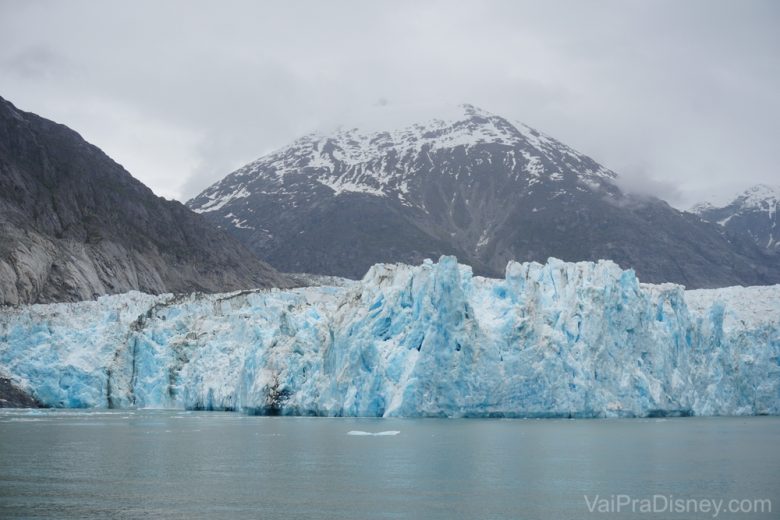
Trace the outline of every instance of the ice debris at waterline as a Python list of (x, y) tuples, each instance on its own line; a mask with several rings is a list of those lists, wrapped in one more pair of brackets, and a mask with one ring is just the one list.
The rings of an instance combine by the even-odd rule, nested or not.
[(572, 417), (749, 414), (780, 413), (780, 286), (684, 291), (681, 286), (640, 284), (634, 274), (609, 261), (568, 263), (550, 258), (547, 264), (509, 262), (504, 280), (476, 277), (453, 257), (442, 257), (438, 263), (427, 261), (421, 266), (376, 264), (361, 281), (342, 286), (243, 292), (218, 295), (154, 296), (133, 292), (89, 302), (26, 306), (0, 310), (0, 373), (45, 405), (60, 407), (134, 407), (235, 410), (258, 414), (305, 414), (335, 416), (463, 416)]

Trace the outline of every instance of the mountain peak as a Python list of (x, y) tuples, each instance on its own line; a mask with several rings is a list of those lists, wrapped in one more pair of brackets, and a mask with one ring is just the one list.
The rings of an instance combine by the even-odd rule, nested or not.
[(756, 184), (738, 195), (727, 205), (720, 207), (707, 203), (699, 203), (690, 210), (704, 220), (715, 223), (721, 226), (732, 235), (749, 237), (756, 245), (771, 252), (780, 252), (780, 228), (778, 214), (778, 208), (780, 204), (780, 185)]
[(464, 115), (468, 117), (494, 117), (494, 114), (468, 103), (465, 103), (458, 106), (463, 109)]
[(771, 266), (761, 273), (752, 267), (764, 259), (743, 258), (736, 254), (718, 229), (684, 215), (652, 198), (640, 203), (622, 193), (614, 181), (616, 175), (590, 158), (528, 126), (511, 121), (470, 104), (454, 105), (430, 111), (385, 104), (370, 108), (377, 116), (364, 124), (349, 124), (334, 132), (310, 134), (235, 171), (188, 202), (189, 207), (220, 227), (228, 229), (269, 262), (287, 271), (359, 277), (375, 262), (416, 262), (452, 253), (472, 264), (476, 273), (500, 275), (508, 259), (543, 260), (551, 256), (576, 260), (609, 258), (637, 270), (645, 281), (675, 281), (694, 286), (759, 282), (772, 276)]
[(734, 200), (731, 204), (738, 204), (745, 208), (768, 209), (775, 208), (780, 202), (780, 186), (764, 184), (757, 184), (747, 189)]
[(712, 203), (708, 201), (699, 202), (691, 206), (688, 212), (698, 215), (700, 215), (705, 212), (715, 207)]
[(379, 135), (402, 136), (415, 133), (448, 130), (462, 132), (474, 131), (482, 127), (501, 126), (507, 131), (524, 129), (533, 130), (519, 123), (515, 124), (493, 113), (471, 104), (464, 103), (456, 105), (430, 105), (417, 107), (399, 106), (401, 107), (384, 106), (378, 107), (360, 116), (345, 117), (345, 121), (331, 130), (319, 130), (312, 133), (309, 137), (327, 138), (342, 133), (357, 135)]
[(377, 135), (402, 138), (411, 134), (437, 132), (478, 133), (487, 128), (508, 138), (521, 134), (528, 134), (535, 138), (541, 137), (547, 140), (553, 140), (523, 123), (513, 122), (494, 113), (472, 104), (452, 104), (402, 105), (397, 106), (389, 105), (374, 106), (362, 111), (344, 115), (338, 126), (324, 126), (304, 136), (303, 140), (311, 140), (331, 138), (341, 134), (356, 136), (373, 136)]
[[(376, 120), (369, 130), (356, 126), (343, 127), (329, 134), (317, 132), (302, 137), (286, 147), (264, 156), (236, 171), (187, 203), (195, 212), (204, 213), (220, 210), (233, 200), (245, 198), (258, 189), (292, 204), (296, 191), (319, 192), (323, 186), (328, 190), (323, 194), (336, 197), (346, 193), (359, 193), (397, 199), (404, 205), (426, 210), (426, 202), (416, 186), (427, 183), (421, 179), (428, 176), (459, 179), (472, 176), (477, 171), (518, 185), (517, 190), (530, 192), (532, 187), (545, 183), (565, 183), (572, 189), (580, 181), (588, 189), (605, 189), (610, 194), (618, 189), (611, 184), (616, 175), (584, 155), (524, 124), (515, 123), (470, 104), (463, 104), (435, 112), (413, 123), (397, 118), (384, 118), (387, 126), (376, 130)], [(258, 183), (264, 184), (262, 188), (247, 188)], [(291, 190), (290, 179), (298, 179)], [(384, 105), (377, 110), (391, 110)], [(309, 179), (301, 183), (300, 175)], [(467, 164), (457, 165), (465, 159)], [(233, 224), (240, 226), (240, 219)]]

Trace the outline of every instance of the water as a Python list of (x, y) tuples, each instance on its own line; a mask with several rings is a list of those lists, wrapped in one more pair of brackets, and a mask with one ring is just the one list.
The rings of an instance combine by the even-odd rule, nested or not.
[(15, 411), (0, 411), (0, 518), (315, 518), (338, 519), (391, 518), (449, 519), (496, 518), (712, 518), (712, 514), (589, 514), (585, 498), (625, 494), (638, 499), (656, 494), (693, 499), (772, 499), (773, 513), (764, 515), (720, 514), (718, 518), (780, 518), (780, 418), (697, 418), (630, 420), (395, 420), (253, 417), (227, 413), (128, 411)]

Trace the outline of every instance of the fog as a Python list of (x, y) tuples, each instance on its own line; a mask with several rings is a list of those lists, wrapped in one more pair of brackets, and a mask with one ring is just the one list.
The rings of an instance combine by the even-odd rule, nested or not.
[(233, 2), (149, 1), (53, 2), (0, 0), (0, 95), (24, 109), (68, 125), (101, 148), (159, 194), (184, 201), (238, 167), (308, 132), (361, 122), (370, 125), (378, 112), (400, 115), (398, 121), (425, 119), (439, 108), (466, 102), (537, 128), (591, 156), (623, 177), (621, 185), (642, 193), (656, 194), (681, 208), (703, 199), (721, 201), (754, 183), (779, 183), (775, 155), (780, 119), (780, 30), (780, 3), (769, 1), (436, 2)]

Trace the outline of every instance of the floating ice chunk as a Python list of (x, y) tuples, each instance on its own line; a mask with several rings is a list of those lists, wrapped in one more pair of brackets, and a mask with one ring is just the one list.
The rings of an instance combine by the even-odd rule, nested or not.
[(384, 431), (376, 432), (371, 432), (356, 430), (352, 430), (348, 432), (347, 431), (347, 435), (356, 436), (391, 436), (398, 435), (401, 431), (393, 430)]

